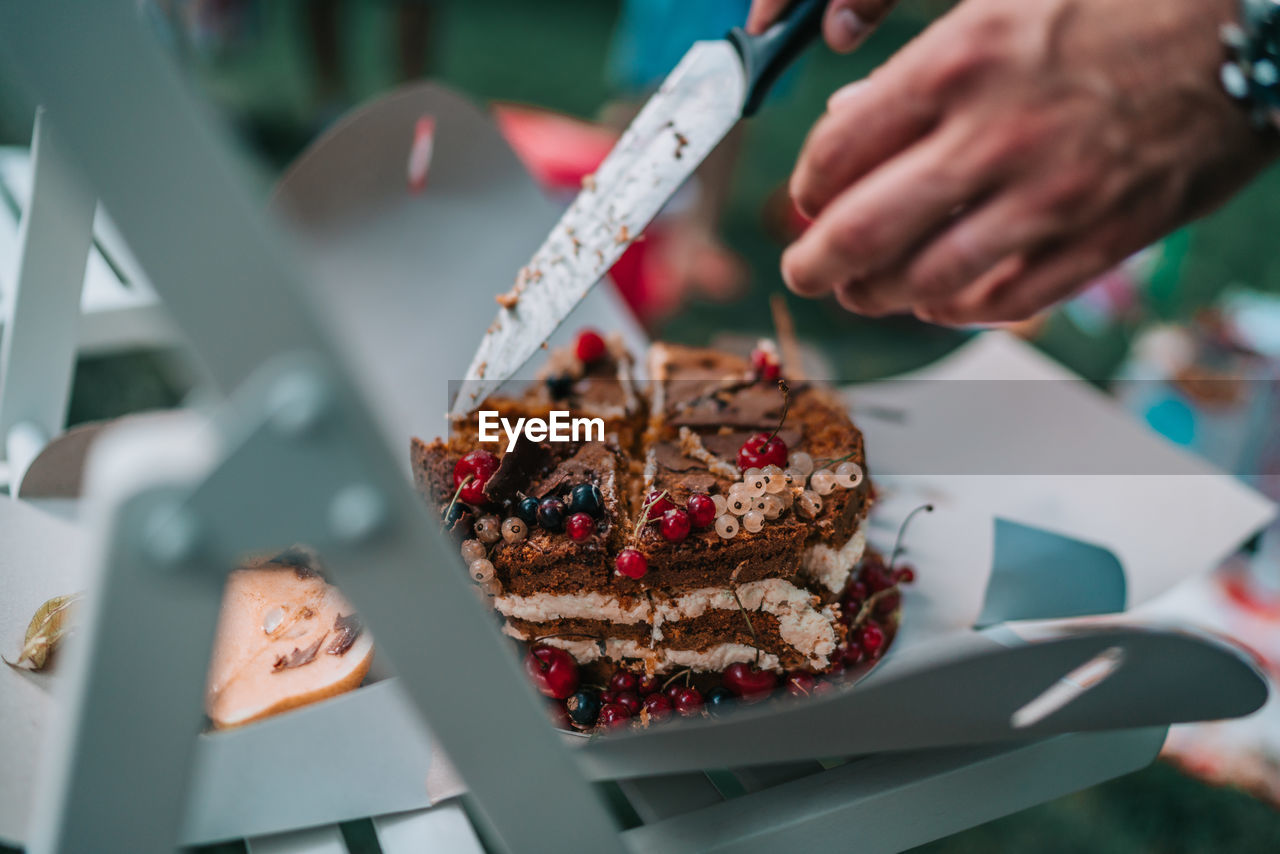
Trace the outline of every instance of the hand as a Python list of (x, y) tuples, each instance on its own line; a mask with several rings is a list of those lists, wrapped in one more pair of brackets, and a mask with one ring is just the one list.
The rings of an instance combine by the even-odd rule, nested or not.
[(833, 292), (846, 309), (872, 315), (908, 310), (925, 319), (952, 324), (1020, 320), (1055, 302), (1149, 243), (1221, 204), (1276, 155), (1276, 143), (1250, 125), (1246, 114), (1219, 87), (1219, 26), (1235, 14), (1236, 0), (1165, 0), (1156, 4), (1109, 0), (966, 0), (868, 78), (834, 93), (806, 143), (791, 180), (792, 197), (814, 223), (783, 255), (783, 276), (794, 291), (810, 297)]
[[(897, 0), (830, 0), (825, 13), (823, 23), (824, 38), (832, 50), (841, 53), (851, 52), (861, 44)], [(791, 0), (753, 0), (749, 13), (746, 28), (748, 33), (758, 35), (768, 28), (790, 4)]]

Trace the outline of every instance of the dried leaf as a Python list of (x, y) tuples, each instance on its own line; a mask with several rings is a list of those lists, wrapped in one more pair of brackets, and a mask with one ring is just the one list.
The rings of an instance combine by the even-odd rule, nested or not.
[(47, 665), (49, 657), (71, 628), (70, 618), (75, 609), (74, 605), (84, 596), (82, 592), (52, 598), (41, 605), (31, 620), (24, 638), (24, 644), (17, 661), (9, 661), (6, 657), (5, 662), (13, 667), (35, 671), (41, 670)]

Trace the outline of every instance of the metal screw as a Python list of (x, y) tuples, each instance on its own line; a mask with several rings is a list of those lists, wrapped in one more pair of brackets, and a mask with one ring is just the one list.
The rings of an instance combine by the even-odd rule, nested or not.
[(304, 435), (314, 428), (323, 417), (331, 404), (330, 392), (327, 382), (313, 371), (296, 369), (280, 377), (270, 390), (267, 401), (268, 419), (273, 428), (282, 435), (296, 438)]
[(341, 489), (332, 499), (329, 509), (329, 523), (334, 535), (343, 540), (354, 543), (366, 540), (382, 527), (387, 518), (387, 505), (382, 495), (372, 486), (365, 484), (352, 484)]
[(170, 503), (153, 508), (143, 526), (144, 548), (151, 561), (162, 567), (175, 568), (190, 561), (197, 552), (201, 535), (199, 523), (190, 510), (178, 504)]

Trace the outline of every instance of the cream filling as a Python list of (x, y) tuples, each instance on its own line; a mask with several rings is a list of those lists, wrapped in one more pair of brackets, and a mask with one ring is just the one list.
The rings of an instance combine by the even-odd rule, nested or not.
[(860, 527), (843, 547), (836, 549), (824, 544), (817, 544), (802, 554), (801, 574), (837, 594), (843, 590), (853, 569), (862, 558), (866, 547), (866, 535)]
[[(804, 655), (812, 667), (825, 668), (838, 643), (834, 625), (837, 616), (831, 607), (817, 609), (814, 595), (781, 579), (765, 579), (738, 586), (736, 599), (733, 590), (726, 588), (705, 588), (674, 597), (656, 600), (651, 607), (648, 599), (637, 599), (625, 606), (618, 597), (597, 593), (565, 595), (555, 594), (535, 594), (524, 597), (509, 595), (497, 597), (493, 603), (504, 616), (536, 622), (564, 619), (592, 619), (624, 624), (652, 621), (650, 644), (647, 648), (632, 640), (608, 639), (605, 644), (625, 644), (641, 652), (621, 654), (627, 658), (665, 657), (663, 662), (696, 669), (721, 669), (708, 664), (739, 653), (729, 648), (742, 645), (726, 644), (703, 651), (667, 650), (656, 647), (663, 638), (662, 624), (700, 617), (709, 610), (739, 610), (739, 605), (748, 612), (764, 612), (775, 616), (782, 640)], [(578, 659), (584, 662), (599, 658), (599, 650), (592, 641), (570, 641), (583, 647), (585, 658)], [(579, 648), (564, 646), (577, 657)], [(751, 660), (756, 656), (754, 647), (742, 647), (751, 651)], [(611, 651), (606, 657), (619, 658)], [(733, 658), (730, 662), (749, 659)]]
[[(679, 668), (687, 668), (697, 671), (721, 671), (734, 663), (756, 662), (758, 654), (758, 666), (762, 669), (782, 671), (781, 663), (774, 654), (758, 653), (754, 647), (733, 643), (715, 645), (704, 650), (650, 649), (631, 639), (608, 638), (603, 641), (603, 652), (600, 642), (567, 638), (546, 638), (539, 642), (566, 650), (580, 663), (587, 664), (603, 658), (616, 661), (629, 660), (652, 662), (657, 671)], [(517, 631), (506, 625), (502, 631), (513, 637), (526, 639)]]

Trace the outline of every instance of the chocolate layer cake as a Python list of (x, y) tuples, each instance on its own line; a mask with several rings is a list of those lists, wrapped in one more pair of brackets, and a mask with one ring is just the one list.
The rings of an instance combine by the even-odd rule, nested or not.
[(604, 436), (576, 442), (481, 441), (477, 415), (455, 426), (449, 441), (413, 441), (412, 458), (419, 488), (460, 540), (464, 558), (512, 636), (566, 649), (581, 664), (608, 662), (650, 674), (680, 670), (721, 671), (738, 661), (769, 670), (827, 671), (835, 665), (847, 630), (840, 603), (866, 545), (860, 526), (870, 505), (862, 437), (833, 393), (814, 384), (783, 381), (771, 349), (756, 352), (751, 360), (716, 351), (657, 344), (647, 353), (648, 383), (636, 384), (621, 344), (583, 348), (581, 337), (575, 352), (553, 353), (543, 380), (516, 397), (485, 402), (484, 407), (512, 420), (561, 410), (604, 419)]

